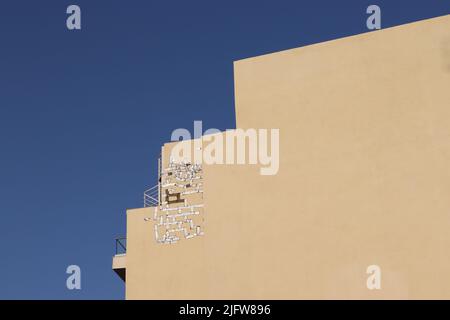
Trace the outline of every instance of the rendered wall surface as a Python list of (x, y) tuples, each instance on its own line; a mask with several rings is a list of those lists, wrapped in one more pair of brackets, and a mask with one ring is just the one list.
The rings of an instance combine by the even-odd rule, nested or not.
[[(205, 235), (175, 244), (156, 244), (150, 221), (143, 221), (154, 213), (151, 208), (128, 210), (127, 215), (127, 299), (297, 299), (396, 298), (413, 299), (450, 298), (450, 90), (450, 15), (411, 24), (235, 62), (235, 83), (237, 126), (241, 128), (280, 128), (280, 170), (276, 176), (260, 176), (258, 166), (204, 166)], [(382, 273), (382, 290), (366, 289), (366, 267), (373, 264), (380, 265)], [(173, 144), (165, 144), (162, 153), (167, 155)]]

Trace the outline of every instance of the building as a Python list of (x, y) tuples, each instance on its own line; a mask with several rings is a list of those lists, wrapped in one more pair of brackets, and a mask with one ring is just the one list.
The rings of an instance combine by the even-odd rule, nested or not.
[[(280, 128), (279, 172), (275, 175), (261, 175), (257, 165), (196, 165), (172, 162), (169, 155), (175, 143), (167, 143), (162, 148), (160, 164), (161, 181), (155, 189), (155, 197), (147, 193), (148, 207), (127, 210), (127, 254), (113, 257), (113, 268), (126, 278), (126, 299), (434, 299), (450, 299), (450, 15), (238, 61), (234, 63), (237, 128)], [(367, 267), (377, 265), (381, 272), (381, 289), (368, 290)], [(170, 190), (174, 175), (184, 182), (180, 188)], [(165, 237), (165, 228), (179, 228)], [(185, 214), (168, 219), (167, 213)]]

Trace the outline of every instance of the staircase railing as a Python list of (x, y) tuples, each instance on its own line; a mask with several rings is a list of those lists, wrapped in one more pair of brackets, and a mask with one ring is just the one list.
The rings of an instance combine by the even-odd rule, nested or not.
[(159, 204), (159, 184), (145, 191), (144, 192), (144, 207), (151, 207), (158, 206)]
[(120, 237), (115, 239), (115, 253), (116, 255), (121, 254), (125, 254), (126, 252), (126, 238), (124, 237)]

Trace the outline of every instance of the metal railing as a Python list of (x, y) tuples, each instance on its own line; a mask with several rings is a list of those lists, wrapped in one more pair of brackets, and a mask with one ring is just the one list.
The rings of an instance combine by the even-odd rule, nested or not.
[(158, 206), (159, 204), (159, 184), (145, 191), (144, 192), (144, 207), (151, 207)]
[(121, 254), (125, 254), (126, 252), (126, 238), (124, 237), (120, 237), (115, 239), (115, 255)]

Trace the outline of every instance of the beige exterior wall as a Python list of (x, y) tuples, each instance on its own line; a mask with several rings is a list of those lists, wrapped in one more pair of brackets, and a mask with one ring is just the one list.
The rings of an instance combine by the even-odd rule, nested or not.
[[(173, 244), (156, 244), (151, 222), (143, 219), (153, 217), (153, 208), (127, 210), (127, 259), (126, 299), (301, 299), (392, 298), (413, 299), (450, 298), (450, 29), (450, 15), (406, 25), (235, 62), (235, 83), (237, 126), (241, 128), (280, 128), (280, 170), (276, 176), (260, 176), (258, 166), (204, 166), (205, 235)], [(382, 290), (368, 290), (366, 268), (373, 264), (380, 265), (382, 273)], [(166, 144), (162, 153), (167, 155), (173, 144)]]

